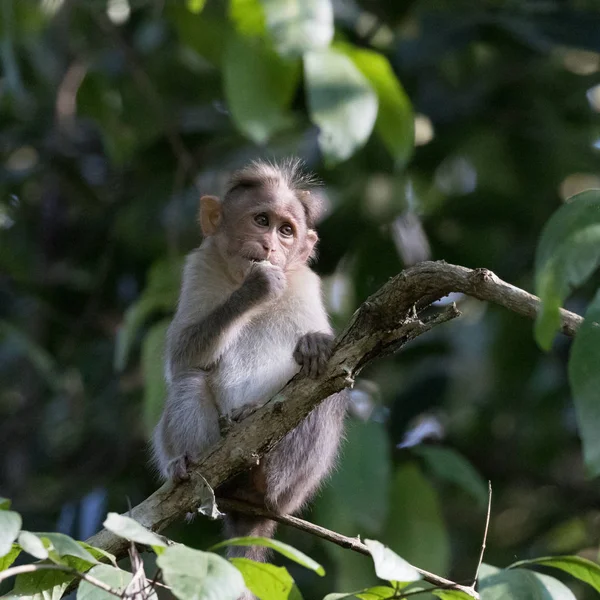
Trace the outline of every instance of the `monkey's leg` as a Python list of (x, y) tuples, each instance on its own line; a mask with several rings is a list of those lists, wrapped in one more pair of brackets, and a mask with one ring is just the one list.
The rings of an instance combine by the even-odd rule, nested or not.
[(220, 439), (220, 435), (217, 409), (208, 388), (204, 374), (199, 371), (180, 376), (171, 383), (163, 415), (155, 431), (153, 443), (156, 463), (164, 477), (176, 481), (189, 478), (188, 471), (190, 464), (197, 460), (201, 453)]

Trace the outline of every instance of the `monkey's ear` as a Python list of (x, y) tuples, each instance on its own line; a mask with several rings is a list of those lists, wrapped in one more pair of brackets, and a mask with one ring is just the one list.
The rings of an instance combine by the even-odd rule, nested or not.
[(221, 207), (219, 199), (215, 196), (203, 196), (200, 198), (199, 221), (202, 232), (206, 236), (214, 235), (218, 229), (221, 219)]
[(308, 228), (304, 244), (304, 248), (302, 248), (300, 257), (302, 262), (306, 262), (313, 256), (315, 245), (318, 240), (318, 236), (315, 230), (309, 229)]

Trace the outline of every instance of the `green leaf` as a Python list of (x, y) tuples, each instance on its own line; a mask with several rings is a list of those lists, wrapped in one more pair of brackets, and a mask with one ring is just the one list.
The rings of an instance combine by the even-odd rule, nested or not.
[(245, 590), (244, 580), (240, 572), (224, 558), (212, 553), (199, 551), (180, 545), (168, 547), (157, 559), (157, 564), (162, 570), (165, 583), (171, 587), (174, 595), (181, 600), (213, 600), (217, 598), (221, 600), (236, 600)]
[(107, 514), (107, 518), (102, 525), (110, 531), (119, 536), (134, 542), (152, 547), (157, 554), (161, 553), (161, 548), (166, 548), (167, 544), (157, 535), (132, 518), (112, 512)]
[(421, 577), (417, 570), (406, 561), (384, 545), (377, 541), (365, 539), (365, 544), (372, 556), (376, 573), (379, 578), (388, 581), (407, 583), (419, 580)]
[(487, 507), (488, 497), (488, 487), (481, 476), (466, 458), (452, 448), (428, 445), (419, 445), (410, 450), (421, 457), (425, 462), (427, 470), (431, 471), (434, 477), (455, 484), (471, 495), (480, 506)]
[[(54, 553), (59, 559), (68, 556), (80, 559), (91, 565), (99, 563), (91, 554), (76, 541), (67, 535), (60, 533), (43, 533), (35, 532), (37, 536), (43, 539), (47, 539), (51, 543), (52, 547), (49, 558), (53, 558)], [(56, 562), (65, 562), (61, 560)]]
[(266, 563), (262, 563), (243, 558), (232, 558), (231, 563), (239, 570), (243, 577), (246, 587), (256, 596), (261, 600), (302, 600), (302, 596), (295, 583), (286, 568)]
[(555, 212), (542, 231), (536, 254), (535, 274), (536, 278), (536, 290), (542, 301), (542, 307), (536, 319), (535, 332), (537, 343), (544, 349), (548, 350), (560, 325), (560, 308), (572, 289), (582, 284), (600, 264), (600, 190), (589, 190), (574, 196)]
[(379, 53), (371, 50), (360, 49), (350, 44), (340, 42), (334, 44), (334, 48), (338, 49), (348, 55), (361, 72), (367, 79), (377, 94), (379, 106), (375, 127), (377, 133), (381, 138), (399, 168), (405, 165), (411, 157), (414, 147), (414, 117), (412, 107), (409, 99), (386, 57)]
[(90, 545), (85, 542), (79, 541), (77, 542), (98, 560), (106, 559), (109, 562), (113, 564), (113, 566), (117, 567), (117, 563), (115, 555), (104, 550)]
[(249, 536), (243, 537), (231, 538), (218, 543), (210, 548), (211, 552), (213, 550), (232, 545), (237, 546), (247, 546), (254, 545), (267, 547), (276, 551), (291, 560), (313, 571), (322, 576), (326, 573), (322, 566), (311, 558), (300, 551), (289, 545), (276, 540), (262, 537), (255, 537)]
[(13, 594), (27, 600), (59, 600), (68, 586), (75, 578), (74, 576), (60, 571), (42, 570), (20, 575), (16, 578), (14, 587), (12, 591)]
[(583, 450), (585, 464), (589, 472), (595, 476), (600, 474), (600, 437), (597, 433), (600, 429), (600, 370), (598, 366), (600, 362), (600, 289), (586, 311), (585, 319), (577, 333), (573, 342), (568, 366), (569, 376)]
[(17, 545), (13, 544), (10, 551), (6, 554), (0, 558), (0, 571), (6, 570), (8, 568), (12, 565), (21, 552), (21, 548)]
[(433, 589), (428, 591), (433, 595), (444, 600), (468, 600), (473, 597), (466, 593), (458, 590), (437, 590)]
[(117, 337), (114, 366), (116, 370), (120, 371), (124, 369), (136, 335), (139, 329), (153, 313), (161, 311), (171, 311), (175, 309), (179, 292), (181, 277), (181, 265), (179, 261), (165, 260), (153, 264), (148, 273), (148, 284), (137, 302), (132, 305), (127, 311)]
[(450, 555), (450, 545), (447, 531), (443, 519), (437, 492), (423, 475), (416, 464), (407, 463), (398, 469), (394, 477), (390, 503), (390, 517), (380, 536), (380, 540), (413, 565), (441, 575), (447, 572)]
[(42, 560), (48, 558), (48, 551), (39, 536), (27, 531), (21, 531), (18, 538), (18, 543), (24, 551), (36, 558)]
[(600, 565), (584, 558), (577, 556), (557, 556), (555, 557), (544, 557), (533, 559), (520, 561), (513, 564), (508, 568), (520, 567), (530, 565), (538, 565), (556, 568), (568, 573), (593, 587), (596, 591), (600, 592)]
[(395, 597), (397, 591), (392, 588), (384, 586), (377, 586), (349, 593), (335, 593), (329, 594), (322, 600), (339, 600), (347, 598), (357, 598), (361, 600), (386, 600)]
[(9, 510), (11, 505), (11, 500), (3, 497), (0, 497), (0, 510)]
[(523, 569), (504, 570), (494, 575), (490, 575), (480, 582), (479, 588), (481, 600), (505, 600), (509, 598), (515, 600), (527, 600), (535, 598), (537, 600), (575, 600), (575, 597), (566, 586), (554, 578), (539, 574)]
[(170, 320), (163, 320), (151, 327), (142, 342), (141, 357), (141, 364), (144, 381), (144, 401), (143, 408), (144, 424), (147, 437), (149, 438), (160, 417), (166, 394), (166, 387), (163, 369), (167, 331), (170, 324)]
[[(112, 588), (121, 593), (126, 589), (132, 578), (132, 573), (123, 570), (109, 565), (98, 565), (89, 571), (89, 575), (108, 585)], [(77, 600), (115, 600), (115, 596), (83, 580), (79, 585), (77, 592)]]
[(267, 24), (278, 53), (285, 56), (300, 56), (309, 51), (322, 49), (327, 47), (333, 38), (334, 30), (333, 10), (330, 0), (262, 0), (266, 15)]
[(329, 166), (345, 160), (365, 144), (371, 133), (377, 116), (377, 96), (367, 80), (348, 57), (337, 51), (329, 49), (321, 51), (310, 51), (305, 54), (304, 59), (307, 99), (310, 117), (313, 123), (319, 127), (319, 145)]
[(0, 513), (0, 558), (11, 552), (13, 543), (16, 539), (21, 528), (22, 522), (21, 516), (16, 512), (8, 510), (2, 510)]
[(199, 14), (203, 9), (206, 3), (206, 0), (186, 0), (186, 4), (189, 11), (195, 14)]
[(263, 36), (266, 30), (266, 24), (264, 12), (260, 0), (229, 0), (229, 18), (234, 24), (236, 31), (243, 36), (253, 37), (256, 36)]
[(236, 127), (246, 136), (257, 144), (264, 144), (275, 133), (291, 124), (291, 115), (289, 107), (300, 76), (299, 63), (284, 60), (274, 52), (261, 40), (232, 35), (227, 45), (224, 56), (223, 72), (226, 100)]

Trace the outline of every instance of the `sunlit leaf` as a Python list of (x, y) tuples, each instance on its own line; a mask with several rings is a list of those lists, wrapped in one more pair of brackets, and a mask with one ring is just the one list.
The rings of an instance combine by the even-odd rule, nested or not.
[(450, 547), (448, 535), (443, 519), (437, 492), (422, 474), (417, 465), (408, 463), (398, 469), (394, 477), (390, 503), (390, 515), (387, 523), (380, 536), (381, 540), (411, 564), (443, 576), (447, 572), (450, 555)]
[(305, 554), (291, 546), (277, 540), (263, 537), (250, 537), (245, 537), (231, 538), (212, 546), (211, 550), (213, 550), (232, 545), (239, 546), (247, 546), (254, 545), (271, 548), (291, 560), (313, 571), (322, 576), (325, 572), (322, 566)]
[(0, 497), (0, 510), (9, 510), (11, 505), (11, 500), (6, 498)]
[(373, 129), (377, 115), (377, 96), (367, 80), (348, 57), (336, 50), (308, 51), (304, 57), (307, 99), (310, 117), (313, 123), (319, 127), (319, 145), (327, 162), (331, 165), (345, 160), (365, 144)]
[(256, 143), (263, 144), (275, 133), (291, 124), (290, 102), (299, 80), (300, 70), (298, 61), (291, 62), (281, 58), (260, 39), (252, 39), (240, 36), (230, 36), (224, 56), (223, 72), (226, 100), (237, 128), (250, 139)]
[(13, 543), (16, 539), (21, 528), (22, 522), (21, 516), (16, 512), (8, 510), (2, 510), (0, 513), (0, 558), (11, 552)]
[(50, 533), (46, 532), (42, 533), (36, 532), (37, 536), (43, 539), (47, 539), (52, 544), (52, 550), (49, 557), (53, 558), (53, 554), (60, 558), (65, 557), (74, 557), (82, 560), (91, 565), (99, 563), (91, 553), (84, 548), (75, 540), (65, 534), (52, 532)]
[(549, 349), (560, 324), (559, 308), (572, 290), (583, 283), (600, 264), (600, 190), (589, 190), (574, 196), (554, 213), (544, 228), (537, 248), (535, 269), (536, 279), (536, 290), (542, 301), (542, 308), (537, 317), (535, 328), (536, 340), (543, 349)]
[(537, 565), (551, 567), (564, 571), (576, 578), (587, 583), (600, 593), (600, 565), (584, 558), (577, 556), (557, 556), (555, 557), (544, 557), (516, 562), (510, 568), (532, 565)]
[(28, 600), (59, 600), (68, 586), (75, 578), (73, 575), (58, 571), (50, 570), (41, 570), (30, 573), (21, 574), (16, 578), (14, 587), (12, 591), (15, 595)]
[(585, 320), (576, 335), (571, 348), (571, 353), (568, 367), (570, 384), (572, 389), (585, 463), (590, 473), (594, 476), (600, 474), (600, 437), (598, 433), (600, 429), (600, 356), (600, 289), (586, 311)]
[(103, 526), (110, 531), (119, 536), (134, 542), (152, 547), (157, 553), (161, 552), (160, 548), (165, 548), (167, 545), (158, 535), (149, 530), (132, 518), (112, 512), (108, 514)]
[(426, 467), (435, 477), (455, 484), (471, 495), (480, 506), (487, 506), (488, 496), (488, 487), (481, 476), (466, 458), (451, 448), (431, 445), (419, 445), (410, 450), (425, 460)]
[(165, 583), (171, 587), (174, 595), (181, 600), (213, 600), (217, 598), (221, 600), (237, 600), (245, 589), (244, 581), (240, 572), (224, 558), (212, 553), (199, 551), (180, 545), (168, 547), (157, 559), (157, 564), (162, 570)]
[(21, 531), (18, 538), (18, 543), (24, 551), (38, 559), (42, 560), (48, 558), (48, 552), (41, 538), (31, 532), (25, 531)]
[(366, 539), (365, 544), (368, 548), (373, 560), (376, 573), (379, 578), (388, 581), (400, 582), (405, 583), (419, 580), (421, 577), (417, 570), (405, 560), (384, 545), (377, 541)]
[(459, 590), (449, 590), (437, 589), (427, 590), (433, 595), (438, 598), (442, 600), (469, 600), (473, 597), (468, 594)]
[(13, 544), (10, 551), (6, 554), (0, 558), (0, 571), (6, 570), (8, 568), (12, 565), (21, 552), (21, 550), (17, 544)]
[(488, 576), (480, 582), (479, 588), (481, 600), (505, 600), (509, 598), (516, 600), (535, 598), (541, 600), (575, 600), (575, 595), (563, 584), (554, 578), (523, 569), (503, 570), (496, 574)]
[(264, 35), (266, 28), (265, 17), (263, 7), (260, 0), (229, 0), (229, 17), (234, 24), (236, 31), (244, 36), (259, 36)]
[(412, 154), (414, 146), (414, 117), (411, 104), (409, 99), (386, 57), (375, 51), (360, 48), (344, 43), (337, 43), (333, 46), (347, 54), (369, 82), (377, 94), (379, 106), (375, 125), (376, 131), (383, 141), (398, 167), (402, 167), (409, 159)]
[(271, 564), (258, 562), (243, 558), (232, 558), (231, 563), (242, 573), (246, 587), (261, 600), (265, 599), (272, 600), (301, 600), (302, 597), (293, 579), (285, 567), (278, 567)]
[(90, 545), (85, 542), (79, 541), (78, 543), (86, 550), (95, 558), (100, 561), (104, 558), (114, 566), (117, 567), (116, 557), (112, 554), (100, 548), (95, 547)]
[(328, 46), (332, 40), (334, 31), (333, 10), (330, 0), (262, 0), (266, 15), (267, 24), (277, 50), (281, 55), (290, 56), (300, 56), (308, 51), (322, 49)]
[(195, 14), (199, 14), (203, 9), (206, 3), (206, 0), (186, 0), (186, 4), (189, 11)]
[[(119, 593), (123, 592), (132, 579), (132, 573), (114, 567), (109, 565), (98, 565), (89, 571), (89, 575), (106, 584)], [(77, 592), (77, 600), (115, 600), (115, 595), (101, 589), (96, 586), (83, 580), (79, 585)]]

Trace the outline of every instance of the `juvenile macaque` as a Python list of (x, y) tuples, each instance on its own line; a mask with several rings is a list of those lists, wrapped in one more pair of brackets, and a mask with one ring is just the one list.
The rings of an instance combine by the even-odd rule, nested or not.
[[(331, 353), (333, 335), (321, 298), (320, 278), (308, 267), (318, 238), (314, 226), (322, 208), (318, 193), (312, 192), (313, 180), (301, 173), (299, 161), (290, 161), (280, 166), (258, 161), (234, 174), (222, 201), (213, 196), (201, 197), (199, 219), (204, 238), (202, 245), (187, 257), (177, 312), (168, 332), (166, 371), (168, 398), (154, 437), (155, 460), (164, 477), (176, 481), (187, 478), (189, 465), (221, 437), (220, 423), (241, 417), (273, 397), (299, 370), (314, 378), (321, 373)], [(224, 485), (219, 493), (267, 507), (281, 513), (295, 512), (309, 499), (333, 464), (342, 432), (346, 401), (344, 393), (329, 397), (252, 469)], [(276, 525), (270, 521), (233, 513), (226, 518), (227, 536), (272, 536)], [(230, 554), (264, 561), (264, 547), (233, 547)]]

